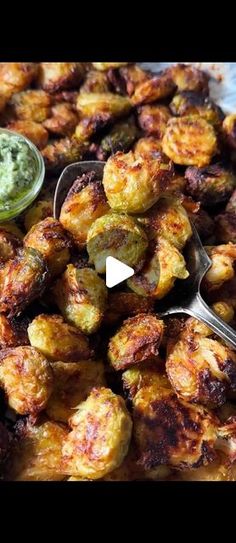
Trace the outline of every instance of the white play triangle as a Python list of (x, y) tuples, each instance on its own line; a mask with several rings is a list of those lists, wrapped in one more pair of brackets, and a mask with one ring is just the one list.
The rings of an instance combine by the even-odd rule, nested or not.
[(125, 280), (134, 275), (134, 270), (130, 267), (119, 260), (111, 256), (110, 256), (106, 258), (106, 285), (109, 289), (115, 286)]

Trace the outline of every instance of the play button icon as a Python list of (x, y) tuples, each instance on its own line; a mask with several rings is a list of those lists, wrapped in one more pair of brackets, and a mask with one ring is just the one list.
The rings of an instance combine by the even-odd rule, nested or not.
[(106, 259), (106, 285), (109, 289), (115, 286), (134, 275), (134, 269), (129, 266), (125, 264), (119, 260), (109, 255)]

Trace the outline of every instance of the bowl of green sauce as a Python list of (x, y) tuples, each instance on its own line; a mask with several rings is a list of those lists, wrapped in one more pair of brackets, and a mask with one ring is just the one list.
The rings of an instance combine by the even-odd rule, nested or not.
[(9, 220), (17, 216), (23, 211), (32, 203), (39, 193), (43, 183), (45, 174), (45, 170), (43, 158), (38, 150), (32, 142), (22, 135), (6, 129), (0, 129), (0, 221)]

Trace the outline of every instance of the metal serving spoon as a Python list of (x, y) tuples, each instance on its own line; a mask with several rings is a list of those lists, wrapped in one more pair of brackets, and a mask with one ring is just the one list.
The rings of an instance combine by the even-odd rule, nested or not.
[[(186, 280), (177, 282), (174, 288), (168, 296), (162, 301), (157, 302), (157, 314), (161, 317), (178, 313), (184, 313), (196, 318), (206, 324), (232, 348), (236, 349), (236, 332), (211, 310), (201, 297), (200, 290), (202, 280), (212, 263), (201, 243), (200, 239), (194, 225), (192, 223), (192, 236), (186, 245), (185, 256), (189, 276)], [(102, 178), (105, 162), (99, 161), (86, 161), (74, 163), (68, 166), (64, 169), (58, 181), (55, 192), (54, 199), (54, 218), (59, 219), (61, 207), (64, 200), (75, 179), (85, 173), (92, 171), (96, 172), (98, 178)]]

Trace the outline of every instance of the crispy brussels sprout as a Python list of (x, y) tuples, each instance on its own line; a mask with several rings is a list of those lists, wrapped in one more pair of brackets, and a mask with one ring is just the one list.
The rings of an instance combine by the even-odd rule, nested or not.
[(111, 154), (115, 154), (117, 151), (121, 151), (125, 152), (128, 151), (138, 137), (139, 132), (133, 117), (130, 117), (124, 121), (120, 121), (113, 126), (108, 134), (102, 139), (97, 152), (97, 158), (100, 160), (106, 160)]
[(10, 122), (7, 126), (7, 130), (8, 129), (23, 135), (33, 142), (40, 150), (44, 148), (47, 144), (48, 140), (48, 133), (46, 129), (40, 124), (30, 120), (18, 120)]
[(108, 360), (115, 370), (120, 370), (141, 362), (145, 362), (152, 359), (158, 355), (160, 342), (161, 342), (164, 329), (163, 321), (150, 314), (146, 314), (142, 313), (130, 318), (124, 322), (118, 331), (110, 340), (108, 350)]
[(17, 249), (22, 246), (22, 240), (14, 233), (8, 230), (6, 226), (0, 224), (0, 262), (1, 264), (15, 257), (17, 252)]
[(50, 116), (51, 106), (51, 97), (47, 93), (42, 90), (30, 90), (32, 89), (18, 93), (14, 94), (10, 102), (10, 106), (12, 109), (17, 119), (34, 121), (40, 123), (46, 120)]
[(168, 185), (173, 173), (173, 165), (162, 153), (155, 157), (145, 157), (137, 156), (131, 151), (126, 154), (119, 152), (109, 158), (104, 168), (103, 183), (106, 195), (111, 208), (117, 211), (132, 213), (137, 213), (144, 212), (148, 209), (160, 198), (161, 194)]
[(25, 423), (19, 422), (17, 428), (17, 439), (12, 450), (8, 465), (6, 479), (16, 481), (58, 481), (63, 480), (65, 476), (62, 471), (61, 465), (62, 457), (62, 444), (69, 431), (64, 426), (51, 421), (46, 420), (33, 424), (29, 419)]
[(64, 102), (66, 103), (60, 103), (52, 107), (52, 116), (44, 121), (44, 126), (50, 133), (61, 136), (67, 136), (72, 135), (75, 129), (78, 122), (78, 116), (74, 108), (71, 104)]
[(128, 94), (128, 96), (132, 96), (137, 86), (151, 77), (147, 71), (145, 71), (135, 64), (130, 64), (132, 65), (124, 66), (118, 69), (110, 69), (108, 72), (108, 78), (111, 84), (115, 91), (115, 92), (123, 94)]
[(53, 200), (51, 199), (47, 199), (43, 200), (39, 199), (29, 208), (26, 211), (24, 215), (24, 223), (25, 229), (27, 232), (35, 225), (42, 221), (48, 217), (52, 217), (53, 215)]
[(228, 391), (236, 391), (236, 354), (218, 341), (209, 338), (203, 337), (199, 334), (190, 334), (183, 339), (177, 342), (175, 346), (171, 350), (167, 358), (166, 369), (171, 384), (179, 398), (190, 402), (203, 404), (210, 408), (214, 408), (220, 406), (226, 401)]
[(48, 362), (37, 350), (29, 346), (20, 346), (10, 349), (5, 349), (0, 352), (0, 385), (4, 388), (8, 401), (10, 407), (14, 409), (18, 414), (25, 415), (30, 414), (35, 415), (44, 409), (52, 391), (53, 381), (52, 371)]
[(76, 129), (74, 135), (78, 142), (85, 143), (83, 144), (87, 143), (90, 138), (94, 136), (105, 127), (107, 126), (107, 119), (105, 115), (103, 119), (101, 116), (97, 116), (99, 117), (86, 117), (82, 118), (78, 124), (77, 123)]
[(76, 137), (71, 138), (67, 137), (55, 141), (49, 144), (43, 149), (42, 153), (47, 171), (57, 172), (71, 163), (76, 162), (82, 160), (83, 155), (87, 148), (86, 143), (78, 141)]
[(106, 199), (102, 183), (97, 178), (96, 173), (93, 171), (83, 175), (75, 180), (62, 206), (60, 216), (60, 221), (64, 228), (69, 232), (77, 246), (82, 249), (86, 244), (88, 231), (94, 221), (109, 211), (109, 206)]
[(170, 67), (168, 71), (179, 91), (192, 91), (199, 92), (204, 94), (208, 94), (209, 89), (208, 88), (208, 84), (209, 78), (205, 71), (200, 70), (195, 67), (190, 65), (181, 64), (177, 64)]
[(224, 118), (224, 115), (220, 107), (218, 106), (207, 97), (202, 94), (196, 92), (190, 91), (184, 91), (175, 95), (171, 102), (170, 107), (173, 114), (179, 116), (193, 115), (197, 115), (203, 118), (208, 122), (217, 128), (220, 127), (222, 122)]
[(191, 166), (186, 169), (185, 176), (187, 180), (186, 187), (187, 193), (207, 207), (223, 202), (229, 198), (236, 184), (236, 176), (231, 169), (225, 167), (219, 163), (216, 164), (210, 165), (204, 168), (199, 168)]
[(92, 388), (96, 387), (105, 386), (104, 363), (97, 361), (81, 361), (76, 363), (71, 363), (55, 362), (51, 365), (54, 377), (54, 388), (47, 405), (46, 411), (49, 418), (56, 421), (67, 423), (69, 418), (75, 413), (75, 409), (78, 408), (79, 404), (85, 400), (91, 392)]
[(148, 246), (148, 242), (146, 234), (138, 224), (135, 219), (124, 214), (120, 214), (111, 212), (95, 220), (88, 231), (87, 242), (87, 249), (89, 256), (89, 261), (94, 264), (95, 268), (98, 273), (106, 273), (106, 258), (111, 255), (137, 270), (141, 268), (145, 258), (145, 253)]
[(139, 220), (146, 230), (149, 239), (153, 239), (158, 241), (159, 236), (164, 237), (178, 249), (181, 250), (192, 234), (191, 226), (186, 212), (184, 208), (177, 199), (171, 198), (162, 198), (142, 217), (139, 218)]
[(152, 299), (145, 298), (136, 294), (132, 292), (114, 292), (110, 291), (108, 295), (108, 306), (104, 316), (104, 323), (111, 325), (117, 322), (124, 317), (128, 317), (136, 315), (140, 313), (151, 313), (154, 308), (154, 303)]
[(41, 314), (34, 319), (30, 324), (28, 328), (28, 333), (30, 344), (44, 355), (48, 359), (53, 361), (72, 362), (90, 358), (92, 354), (88, 339), (85, 335), (72, 325), (65, 323), (60, 315), (47, 315)]
[(234, 213), (226, 212), (219, 215), (215, 218), (215, 228), (216, 238), (218, 243), (224, 243), (226, 244), (230, 242), (236, 243), (236, 214)]
[(0, 421), (0, 466), (5, 457), (9, 447), (9, 437), (8, 432), (4, 425)]
[(8, 313), (9, 317), (19, 314), (27, 305), (40, 295), (42, 294), (48, 279), (48, 269), (45, 261), (41, 253), (34, 249), (30, 248), (25, 248), (20, 250), (14, 259), (7, 262), (1, 270), (0, 277), (1, 286), (0, 301), (0, 312), (4, 313)]
[(14, 221), (7, 221), (9, 222), (0, 223), (0, 228), (7, 232), (11, 233), (17, 237), (18, 239), (23, 240), (24, 235), (20, 228), (18, 227)]
[(153, 135), (160, 140), (163, 138), (168, 120), (170, 119), (171, 115), (169, 108), (165, 106), (156, 104), (146, 105), (139, 108), (138, 113), (138, 122), (142, 130), (149, 135)]
[(8, 62), (4, 63), (0, 63), (0, 79), (1, 95), (5, 96), (8, 99), (14, 94), (26, 88), (32, 81), (36, 75), (37, 71), (37, 65), (33, 63), (19, 63)]
[(166, 130), (162, 142), (163, 151), (167, 156), (177, 164), (188, 165), (192, 165), (200, 167), (206, 166), (210, 163), (212, 156), (217, 152), (217, 145), (216, 136), (213, 127), (204, 119), (199, 116), (183, 116), (185, 117), (172, 118), (168, 121)]
[(234, 276), (234, 267), (233, 265), (236, 258), (236, 245), (229, 243), (228, 244), (216, 246), (217, 247), (206, 246), (205, 248), (212, 261), (212, 265), (203, 280), (203, 285), (205, 289), (209, 291), (217, 289), (225, 282), (233, 278)]
[(143, 364), (138, 364), (126, 370), (122, 374), (122, 381), (124, 390), (130, 400), (133, 400), (140, 389), (145, 387), (154, 386), (154, 385), (158, 388), (166, 385), (166, 375), (162, 374), (163, 366), (163, 362), (160, 358), (156, 357), (155, 360), (148, 361)]
[(150, 78), (136, 86), (134, 93), (131, 98), (132, 104), (136, 106), (138, 105), (151, 103), (169, 96), (174, 93), (175, 85), (172, 79), (169, 74), (167, 70), (161, 73)]
[(69, 264), (65, 272), (57, 281), (53, 290), (55, 296), (55, 300), (64, 318), (71, 324), (77, 327), (86, 334), (90, 334), (96, 331), (99, 327), (102, 321), (106, 306), (107, 296), (107, 290), (104, 282), (96, 273), (93, 269), (88, 268), (78, 269), (73, 265)]
[(101, 71), (105, 71), (111, 68), (119, 68), (128, 64), (127, 62), (94, 62), (96, 63), (92, 63), (93, 67), (97, 70)]
[(83, 83), (80, 88), (80, 93), (84, 92), (87, 93), (106, 93), (110, 91), (110, 87), (109, 82), (107, 77), (107, 73), (100, 72), (96, 70), (90, 70), (86, 75)]
[(225, 118), (223, 122), (223, 134), (225, 137), (226, 141), (228, 144), (232, 149), (236, 149), (236, 114), (230, 114), (225, 117)]
[(78, 409), (69, 421), (72, 429), (64, 441), (63, 448), (63, 457), (65, 469), (69, 475), (78, 476), (90, 479), (98, 479), (104, 476), (108, 473), (119, 467), (127, 454), (131, 438), (132, 424), (131, 418), (126, 408), (124, 400), (120, 396), (116, 395), (108, 388), (101, 387), (93, 389), (86, 401), (81, 404)]
[(4, 314), (0, 314), (0, 348), (4, 349), (9, 348), (20, 346), (28, 345), (29, 341), (27, 333), (28, 319), (25, 318), (20, 320), (15, 318), (11, 319), (7, 318)]
[(83, 92), (78, 96), (77, 103), (77, 109), (81, 116), (91, 118), (95, 120), (101, 121), (108, 122), (114, 119), (124, 116), (129, 113), (131, 108), (131, 104), (129, 98), (111, 93), (110, 92), (104, 93), (87, 93)]
[[(207, 325), (195, 318), (191, 317), (186, 321), (181, 335), (188, 340), (189, 339), (189, 335), (194, 334), (198, 334), (203, 337), (213, 336), (214, 332)], [(211, 309), (223, 320), (228, 323), (232, 321), (234, 316), (234, 310), (232, 306), (227, 302), (223, 301), (219, 301), (212, 304)]]
[(187, 278), (189, 274), (186, 268), (186, 264), (184, 258), (175, 246), (166, 239), (160, 236), (158, 239), (154, 252), (146, 262), (142, 270), (126, 281), (130, 289), (142, 296), (149, 296), (153, 298), (160, 299), (164, 297), (172, 288), (176, 279), (183, 279)]
[(214, 415), (201, 406), (193, 405), (178, 400), (167, 379), (165, 383), (142, 387), (138, 392), (133, 400), (134, 406), (133, 416), (134, 422), (134, 436), (139, 452), (139, 463), (147, 470), (152, 470), (162, 464), (180, 469), (194, 468), (202, 465), (206, 465), (214, 459), (216, 455), (214, 448), (217, 435), (217, 420)]
[(46, 91), (50, 93), (54, 93), (62, 90), (69, 89), (76, 87), (80, 82), (84, 75), (84, 68), (82, 63), (70, 62), (66, 63), (54, 62), (49, 62), (45, 63), (40, 63), (39, 66), (38, 81), (38, 85)]
[(197, 230), (200, 237), (201, 238), (206, 239), (210, 237), (213, 234), (214, 230), (214, 221), (206, 211), (200, 208), (197, 213), (188, 213), (189, 217)]
[(51, 276), (56, 276), (63, 272), (70, 258), (69, 243), (66, 233), (59, 221), (51, 217), (47, 217), (47, 218), (33, 226), (25, 237), (24, 240), (24, 246), (35, 249), (42, 254), (48, 266)]
[(148, 136), (150, 137), (144, 137), (139, 139), (135, 145), (134, 148), (134, 155), (137, 160), (139, 156), (140, 157), (147, 160), (149, 159), (155, 160), (157, 157), (157, 159), (161, 156), (162, 150), (162, 145), (160, 140), (153, 136)]

